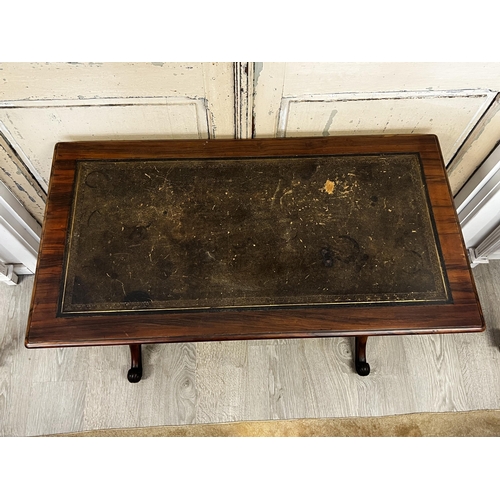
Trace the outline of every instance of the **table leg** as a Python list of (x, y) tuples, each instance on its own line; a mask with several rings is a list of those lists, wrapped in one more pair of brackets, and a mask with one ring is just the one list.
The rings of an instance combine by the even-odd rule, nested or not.
[(127, 379), (132, 383), (136, 383), (140, 381), (142, 377), (142, 361), (141, 344), (130, 344), (131, 358), (131, 367), (128, 372)]
[(355, 341), (355, 365), (357, 373), (361, 376), (367, 376), (370, 372), (370, 365), (366, 361), (366, 345), (368, 336), (356, 336)]

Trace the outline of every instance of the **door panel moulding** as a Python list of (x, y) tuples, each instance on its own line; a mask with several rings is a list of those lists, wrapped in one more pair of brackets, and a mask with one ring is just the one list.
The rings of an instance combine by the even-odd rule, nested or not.
[(495, 98), (490, 104), (486, 110), (449, 163), (447, 170), (450, 177), (452, 190), (456, 196), (467, 181), (473, 174), (480, 160), (486, 158), (489, 151), (493, 149), (495, 143), (500, 137), (497, 133), (497, 128), (500, 115), (500, 94), (497, 93)]
[[(7, 188), (1, 181), (0, 183), (0, 263), (7, 267), (7, 273), (3, 272), (3, 276), (7, 275), (9, 270), (16, 274), (34, 274), (36, 267), (41, 234), (41, 227), (37, 222)], [(15, 276), (11, 274), (10, 281), (15, 281)]]
[(37, 190), (37, 193), (45, 202), (48, 191), (48, 185), (35, 168), (29, 158), (25, 155), (23, 151), (1, 119), (0, 120), (0, 141), (6, 151), (10, 151), (18, 160), (18, 165), (16, 166), (22, 165), (21, 169), (25, 177), (32, 186)]
[(482, 96), (486, 97), (489, 96), (493, 100), (497, 93), (488, 89), (454, 89), (450, 90), (427, 90), (405, 91), (362, 92), (348, 92), (336, 93), (314, 94), (306, 94), (294, 96), (284, 96), (281, 101), (293, 100), (298, 101), (342, 101), (365, 100), (378, 100), (385, 99), (389, 100), (400, 99), (414, 99), (445, 98)]
[(42, 222), (45, 208), (45, 204), (47, 195), (42, 187), (32, 174), (31, 171), (21, 159), (0, 131), (0, 179), (11, 192), (16, 193), (19, 200), (36, 220), (40, 223)]
[(23, 149), (21, 134), (17, 131), (14, 123), (9, 124), (9, 110), (18, 110), (43, 109), (47, 110), (61, 108), (79, 109), (97, 107), (101, 108), (106, 107), (159, 106), (163, 105), (170, 106), (180, 106), (185, 105), (194, 106), (198, 130), (199, 138), (213, 137), (214, 133), (212, 121), (205, 98), (171, 97), (141, 97), (111, 98), (94, 98), (90, 99), (58, 100), (54, 99), (23, 101), (0, 101), (0, 139), (4, 140), (24, 165), (29, 175), (35, 179), (41, 191), (46, 194), (48, 190), (48, 181), (43, 177), (35, 166), (33, 161)]
[(277, 137), (286, 137), (291, 105), (305, 103), (340, 103), (370, 101), (426, 100), (439, 99), (468, 98), (482, 98), (484, 100), (469, 121), (470, 124), (456, 140), (452, 149), (452, 158), (456, 156), (457, 151), (489, 107), (493, 101), (497, 94), (487, 89), (459, 89), (461, 90), (425, 91), (357, 92), (349, 93), (325, 94), (293, 96), (289, 96), (281, 98), (281, 104), (278, 118)]
[(146, 105), (171, 104), (183, 104), (204, 101), (204, 98), (198, 97), (155, 96), (143, 97), (130, 96), (128, 97), (103, 97), (89, 98), (67, 99), (48, 99), (26, 100), (17, 101), (11, 100), (6, 100), (0, 101), (0, 108), (42, 108), (65, 107), (81, 107), (104, 106), (123, 106)]
[(479, 263), (487, 263), (490, 258), (496, 258), (500, 248), (500, 143), (499, 143), (455, 197), (455, 205), (465, 241), (473, 267)]

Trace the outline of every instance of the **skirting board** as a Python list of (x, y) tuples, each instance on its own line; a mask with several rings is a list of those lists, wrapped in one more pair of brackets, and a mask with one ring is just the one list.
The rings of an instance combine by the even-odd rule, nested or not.
[(487, 263), (489, 259), (500, 258), (500, 145), (499, 144), (479, 167), (471, 178), (464, 186), (454, 199), (465, 242), (473, 267), (480, 263)]
[[(14, 273), (8, 280), (13, 281), (14, 274), (34, 274), (36, 268), (37, 258), (41, 232), (41, 227), (37, 222), (7, 188), (4, 184), (0, 182), (0, 262), (5, 266), (13, 266), (10, 271)], [(9, 271), (3, 272), (0, 268), (0, 278), (8, 276)]]

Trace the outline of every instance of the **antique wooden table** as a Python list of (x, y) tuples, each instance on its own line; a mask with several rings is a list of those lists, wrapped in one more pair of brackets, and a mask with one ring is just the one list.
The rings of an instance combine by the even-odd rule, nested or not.
[(122, 141), (60, 143), (56, 145), (26, 340), (27, 348), (105, 345), (130, 345), (132, 362), (128, 375), (129, 382), (138, 382), (142, 375), (141, 344), (154, 343), (339, 336), (356, 336), (355, 368), (361, 376), (370, 373), (365, 353), (367, 336), (381, 335), (473, 332), (484, 331), (484, 323), (451, 196), (437, 138), (431, 135), (377, 136), (233, 140)]

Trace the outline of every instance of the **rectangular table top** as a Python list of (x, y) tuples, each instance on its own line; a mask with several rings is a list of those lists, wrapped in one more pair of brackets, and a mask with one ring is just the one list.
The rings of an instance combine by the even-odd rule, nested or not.
[(190, 141), (127, 141), (60, 143), (56, 147), (26, 343), (28, 347), (59, 345), (87, 345), (341, 335), (481, 331), (484, 325), (436, 137), (415, 135), (285, 139)]

